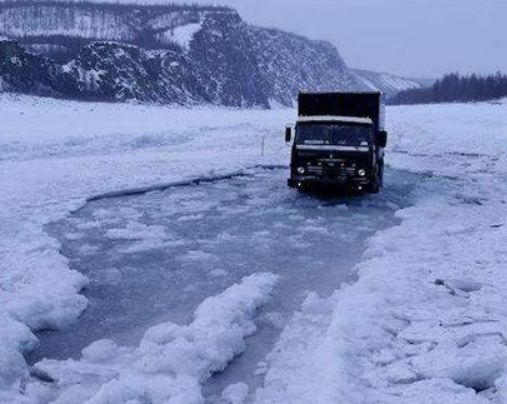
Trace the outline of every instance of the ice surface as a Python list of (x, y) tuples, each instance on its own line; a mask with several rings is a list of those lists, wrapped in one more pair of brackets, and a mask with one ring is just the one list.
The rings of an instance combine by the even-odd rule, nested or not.
[[(351, 277), (350, 271), (364, 249), (365, 240), (380, 229), (397, 223), (391, 204), (406, 205), (413, 180), (411, 175), (388, 171), (387, 176), (393, 184), (387, 187), (383, 196), (373, 198), (305, 197), (284, 187), (288, 171), (257, 169), (249, 175), (195, 186), (171, 188), (165, 191), (132, 197), (107, 199), (92, 202), (68, 218), (50, 226), (50, 233), (61, 241), (63, 253), (70, 258), (70, 265), (85, 274), (91, 281), (84, 293), (91, 304), (77, 325), (67, 331), (41, 334), (41, 347), (30, 356), (32, 362), (43, 357), (65, 359), (70, 356), (76, 358), (83, 347), (100, 338), (111, 338), (120, 343), (136, 344), (140, 333), (148, 327), (168, 320), (181, 324), (189, 322), (196, 306), (206, 297), (217, 293), (248, 274), (260, 271), (268, 271), (280, 275), (279, 287), (270, 303), (261, 311), (258, 334), (248, 340), (248, 349), (223, 374), (215, 376), (206, 388), (206, 395), (217, 397), (228, 384), (247, 383), (253, 392), (262, 380), (262, 375), (256, 378), (257, 364), (269, 351), (285, 324), (299, 307), (309, 290), (328, 295)], [(164, 240), (169, 235), (180, 243), (131, 253), (130, 247), (139, 243), (139, 237)], [(101, 217), (100, 227), (81, 225)], [(188, 210), (196, 214), (193, 220), (178, 221), (181, 216), (188, 218)], [(295, 237), (306, 241), (305, 247), (292, 242)], [(130, 237), (122, 233), (126, 227), (133, 230)], [(82, 242), (92, 247), (83, 253)], [(372, 219), (366, 225), (362, 224), (366, 215)], [(81, 232), (80, 238), (66, 236)], [(141, 222), (133, 224), (133, 218)]]
[[(507, 384), (504, 370), (506, 315), (506, 207), (507, 161), (503, 150), (507, 149), (505, 102), (389, 108), (390, 143), (388, 162), (395, 168), (412, 170), (426, 178), (417, 188), (414, 206), (396, 212), (400, 225), (381, 231), (370, 239), (362, 262), (356, 266), (359, 281), (324, 299), (313, 297), (288, 321), (273, 312), (265, 320), (284, 328), (280, 338), (274, 337), (275, 347), (267, 359), (253, 365), (263, 382), (263, 388), (248, 393), (259, 402), (323, 403), (336, 402), (365, 403), (477, 403), (506, 401)], [(259, 164), (287, 164), (288, 151), (281, 140), (280, 128), (295, 118), (292, 111), (239, 111), (208, 109), (190, 111), (130, 105), (86, 104), (4, 95), (0, 97), (2, 132), (0, 136), (0, 226), (3, 230), (0, 239), (0, 402), (27, 402), (32, 396), (48, 402), (56, 392), (39, 383), (29, 382), (29, 371), (21, 355), (36, 346), (31, 330), (69, 327), (86, 306), (86, 299), (78, 293), (87, 283), (81, 274), (69, 270), (69, 262), (58, 252), (62, 246), (43, 229), (46, 224), (60, 220), (93, 195), (204, 176), (229, 174)], [(166, 239), (109, 240), (138, 246), (138, 254), (149, 254), (167, 242), (169, 251), (174, 248), (170, 230)], [(164, 380), (159, 377), (129, 379), (134, 396), (140, 391), (154, 391)], [(108, 265), (97, 280), (109, 286), (121, 281), (122, 266)], [(78, 232), (101, 231), (104, 225), (119, 229), (121, 224), (97, 216)], [(125, 357), (106, 344), (96, 346), (87, 353), (95, 358)], [(290, 244), (302, 251), (309, 246), (307, 237), (326, 237), (323, 231), (292, 236)], [(186, 206), (180, 225), (197, 217), (203, 201)], [(245, 206), (214, 207), (210, 202), (207, 209), (215, 209), (218, 215), (244, 212)], [(209, 279), (230, 279), (231, 269), (214, 267)], [(255, 236), (257, 252), (270, 243), (260, 228)], [(88, 368), (92, 380), (111, 377), (95, 366)], [(91, 390), (76, 385), (64, 393), (74, 398)], [(94, 254), (95, 247), (81, 241), (79, 254)], [(358, 216), (357, 229), (368, 228), (369, 215)], [(190, 378), (180, 378), (175, 385), (199, 388)], [(225, 245), (234, 234), (223, 233), (217, 241)], [(286, 220), (304, 220), (305, 216), (293, 211)], [(127, 212), (128, 221), (149, 225)], [(286, 223), (275, 223), (273, 228), (291, 230)], [(261, 138), (265, 137), (265, 156), (261, 158)], [(207, 252), (204, 245), (187, 249)], [(75, 243), (77, 231), (68, 233)], [(227, 380), (224, 387), (239, 381)], [(192, 284), (185, 293), (192, 296)], [(305, 266), (320, 264), (309, 260)], [(258, 335), (262, 334), (262, 316)]]
[(267, 302), (277, 281), (277, 276), (267, 273), (258, 273), (246, 277), (217, 296), (208, 298), (198, 306), (189, 325), (182, 326), (171, 323), (163, 323), (148, 329), (137, 348), (120, 347), (107, 340), (97, 341), (83, 350), (81, 361), (63, 361), (45, 360), (35, 365), (34, 373), (52, 381), (58, 389), (52, 398), (57, 403), (87, 402), (92, 403), (149, 402), (154, 404), (172, 402), (191, 403), (203, 403), (200, 387), (213, 373), (221, 370), (245, 348), (244, 338), (257, 330), (253, 320), (256, 309)]

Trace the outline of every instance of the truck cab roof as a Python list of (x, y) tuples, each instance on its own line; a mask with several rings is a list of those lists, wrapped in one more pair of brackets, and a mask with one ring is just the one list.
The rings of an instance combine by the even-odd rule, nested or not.
[[(384, 129), (384, 108), (383, 97), (380, 92), (332, 92), (328, 93), (300, 93), (298, 101), (298, 115), (300, 119), (310, 118), (312, 122), (317, 122), (318, 117), (333, 117), (332, 121), (336, 121), (340, 117), (347, 117), (345, 121), (357, 124), (367, 124), (363, 119), (369, 119), (373, 122), (374, 130), (377, 131)], [(359, 119), (349, 120), (354, 117)]]
[(324, 115), (319, 116), (320, 115), (310, 116), (299, 117), (297, 123), (319, 123), (323, 122), (328, 123), (350, 123), (367, 125), (371, 125), (374, 123), (372, 119), (367, 117), (340, 116)]

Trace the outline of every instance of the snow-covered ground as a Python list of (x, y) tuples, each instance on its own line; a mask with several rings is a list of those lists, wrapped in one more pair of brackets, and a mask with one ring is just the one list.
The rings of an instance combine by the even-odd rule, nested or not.
[[(0, 385), (0, 401), (11, 402), (10, 392), (18, 392), (26, 379), (28, 370), (21, 355), (34, 347), (37, 342), (30, 330), (68, 327), (86, 307), (86, 299), (78, 293), (87, 284), (82, 274), (69, 270), (68, 261), (59, 252), (59, 243), (45, 232), (43, 225), (66, 216), (68, 212), (81, 206), (87, 198), (97, 194), (236, 172), (263, 162), (286, 162), (286, 147), (280, 140), (280, 130), (292, 117), (293, 111), (284, 111), (184, 110), (132, 105), (91, 104), (2, 95), (0, 99), (1, 129), (0, 154), (0, 226), (2, 233), (0, 240)], [(260, 156), (264, 142), (264, 157)]]
[[(46, 232), (44, 225), (63, 218), (92, 195), (246, 171), (257, 164), (273, 165), (287, 164), (288, 156), (281, 129), (294, 118), (293, 110), (245, 111), (218, 109), (187, 110), (132, 105), (90, 104), (1, 95), (0, 100), (0, 229), (0, 402), (144, 402), (201, 403), (201, 386), (212, 373), (225, 368), (230, 360), (244, 349), (245, 338), (254, 332), (255, 309), (267, 302), (276, 285), (276, 277), (266, 273), (249, 276), (198, 306), (193, 321), (184, 327), (166, 323), (148, 329), (138, 347), (124, 347), (102, 340), (84, 349), (81, 361), (46, 361), (31, 369), (32, 377), (22, 355), (37, 346), (31, 330), (70, 327), (88, 304), (79, 291), (87, 284), (84, 276), (69, 269), (69, 261), (59, 253), (60, 244)], [(403, 107), (388, 109), (391, 146), (388, 159), (392, 167), (421, 173), (428, 179), (418, 186), (416, 204), (396, 212), (401, 224), (379, 232), (369, 241), (366, 253), (356, 267), (360, 279), (323, 299), (312, 293), (286, 327), (267, 360), (263, 386), (253, 396), (258, 403), (431, 403), (478, 403), (507, 401), (506, 286), (507, 186), (507, 118), (505, 103)], [(240, 403), (247, 394), (244, 384), (237, 384), (224, 391), (223, 402)], [(147, 228), (135, 228), (133, 234), (146, 234)]]

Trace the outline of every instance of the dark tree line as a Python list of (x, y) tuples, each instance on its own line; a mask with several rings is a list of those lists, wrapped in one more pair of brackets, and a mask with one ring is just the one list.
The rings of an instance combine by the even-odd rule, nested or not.
[(151, 4), (143, 0), (111, 1), (100, 2), (100, 0), (0, 0), (0, 9), (34, 7), (49, 7), (53, 6), (64, 7), (69, 7), (77, 10), (81, 9), (94, 11), (99, 10), (120, 13), (131, 13), (136, 10), (143, 9), (156, 14), (160, 12), (183, 11), (189, 10), (198, 11), (232, 11), (230, 7), (215, 5), (209, 5), (194, 3), (190, 0), (184, 3), (176, 3), (168, 2), (166, 3), (162, 1)]
[[(174, 26), (199, 22), (206, 12), (234, 12), (231, 8), (220, 6), (199, 5), (190, 1), (186, 4), (165, 3), (161, 0), (154, 4), (148, 3), (144, 0), (122, 0), (99, 2), (102, 0), (0, 0), (0, 35), (17, 39), (31, 51), (42, 54), (60, 63), (65, 63), (76, 57), (76, 55), (83, 47), (92, 42), (110, 40), (138, 46), (148, 49), (165, 49), (179, 51), (178, 46), (162, 39), (157, 35)], [(19, 25), (23, 26), (23, 33), (11, 28)], [(161, 22), (156, 22), (160, 16)]]
[(426, 88), (405, 90), (390, 99), (389, 103), (393, 105), (456, 102), (483, 101), (501, 98), (507, 96), (507, 76), (499, 72), (493, 75), (483, 76), (474, 74), (468, 75), (461, 75), (457, 73), (448, 74), (441, 79), (436, 81), (431, 87)]

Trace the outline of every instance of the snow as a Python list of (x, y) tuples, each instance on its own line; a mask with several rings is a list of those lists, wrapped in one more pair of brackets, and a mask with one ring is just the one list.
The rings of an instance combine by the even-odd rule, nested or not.
[(421, 86), (423, 85), (415, 80), (394, 76), (386, 73), (379, 73), (365, 70), (355, 69), (354, 74), (369, 88), (373, 90), (379, 90), (389, 96), (404, 90), (423, 87)]
[(244, 403), (248, 396), (248, 390), (249, 390), (247, 385), (243, 383), (239, 383), (228, 386), (223, 392), (222, 397), (222, 401), (226, 404), (240, 404)]
[[(214, 372), (221, 370), (245, 348), (245, 338), (255, 332), (256, 328), (253, 319), (256, 309), (267, 302), (277, 280), (276, 275), (256, 274), (244, 279), (221, 294), (207, 299), (196, 310), (192, 323), (186, 326), (180, 326), (173, 323), (165, 323), (148, 329), (138, 348), (133, 349), (117, 346), (109, 340), (98, 341), (83, 350), (81, 361), (70, 360), (63, 362), (48, 359), (38, 363), (32, 371), (40, 377), (54, 379), (59, 393), (53, 398), (55, 403), (84, 402), (99, 403), (148, 401), (154, 403), (178, 402), (191, 404), (204, 402), (199, 387)], [(237, 402), (237, 397), (244, 393), (242, 388), (237, 386), (226, 391), (226, 396)]]
[[(72, 266), (88, 276), (89, 284), (84, 293), (89, 300), (89, 308), (71, 329), (43, 335), (40, 347), (29, 356), (30, 364), (46, 357), (58, 359), (77, 358), (81, 349), (101, 338), (111, 339), (120, 344), (136, 344), (143, 330), (164, 321), (187, 325), (195, 308), (204, 298), (217, 294), (243, 277), (258, 271), (272, 272), (281, 277), (271, 300), (259, 313), (259, 331), (248, 339), (248, 348), (224, 373), (214, 376), (205, 386), (206, 399), (219, 398), (227, 385), (245, 382), (253, 393), (259, 385), (256, 375), (258, 358), (263, 358), (271, 349), (285, 323), (300, 306), (308, 289), (326, 295), (350, 278), (350, 269), (362, 255), (364, 242), (377, 231), (397, 224), (390, 202), (394, 199), (401, 206), (406, 206), (409, 192), (413, 178), (402, 173), (390, 172), (386, 175), (401, 184), (389, 188), (381, 195), (368, 201), (323, 200), (300, 197), (286, 188), (287, 169), (268, 169), (256, 168), (241, 176), (140, 195), (93, 201), (69, 217), (46, 227), (48, 233), (59, 241)], [(109, 229), (123, 228), (131, 222), (133, 217), (147, 225), (154, 223), (164, 228), (180, 245), (164, 245), (130, 255), (125, 252), (133, 241), (126, 239), (109, 240)], [(178, 221), (178, 216), (187, 214), (188, 209), (201, 212), (200, 218), (191, 223)], [(367, 223), (363, 220), (373, 212), (378, 215)], [(87, 223), (96, 223), (100, 217), (99, 227), (91, 227)], [(83, 251), (83, 244), (90, 246)]]
[[(505, 278), (506, 250), (503, 241), (507, 235), (502, 218), (507, 217), (505, 198), (506, 160), (502, 152), (507, 142), (505, 105), (470, 104), (393, 108), (389, 109), (392, 145), (388, 160), (395, 166), (426, 173), (428, 180), (420, 186), (418, 201), (414, 206), (400, 211), (401, 225), (379, 233), (371, 241), (363, 262), (357, 265), (358, 282), (339, 291), (327, 302), (332, 309), (330, 315), (309, 316), (303, 310), (286, 329), (271, 360), (264, 387), (257, 395), (257, 402), (327, 403), (331, 402), (378, 403), (484, 403), (487, 392), (475, 394), (485, 389), (501, 388), (506, 360), (505, 328), (507, 324), (504, 310), (507, 294)], [(319, 321), (320, 334), (308, 330), (308, 322)]]
[[(60, 244), (45, 232), (44, 225), (60, 218), (83, 205), (87, 198), (97, 194), (156, 184), (186, 181), (204, 176), (224, 174), (244, 169), (270, 159), (284, 161), (285, 144), (279, 142), (279, 130), (292, 115), (292, 111), (243, 111), (224, 109), (185, 110), (127, 105), (80, 103), (2, 94), (0, 98), (2, 129), (1, 135), (0, 180), (2, 191), (0, 198), (0, 226), (2, 230), (0, 241), (0, 317), (4, 326), (1, 332), (2, 368), (0, 385), (17, 391), (28, 371), (21, 355), (36, 343), (30, 330), (64, 328), (73, 323), (86, 306), (86, 299), (78, 293), (86, 284), (86, 280), (80, 273), (70, 270), (67, 259), (59, 254)], [(261, 136), (265, 136), (265, 158), (261, 158)]]
[(299, 150), (316, 150), (339, 151), (351, 151), (368, 152), (370, 148), (363, 146), (338, 146), (318, 145), (298, 145), (295, 147)]
[[(0, 19), (2, 31), (5, 35), (13, 37), (62, 35), (83, 38), (93, 38), (101, 40), (132, 40), (135, 36), (135, 30), (125, 23), (124, 19), (113, 12), (103, 11), (96, 15), (85, 9), (74, 9), (48, 4), (40, 6), (26, 6), (22, 8), (3, 8), (0, 12)], [(33, 15), (46, 15), (48, 18), (34, 18)], [(65, 23), (57, 24), (59, 18), (66, 19)]]
[(162, 35), (163, 39), (170, 42), (175, 43), (181, 47), (186, 50), (190, 50), (190, 44), (194, 37), (196, 33), (200, 31), (202, 27), (202, 22), (194, 23), (178, 26), (171, 30), (165, 31)]
[[(148, 329), (138, 347), (126, 347), (102, 339), (83, 350), (80, 360), (40, 361), (30, 372), (38, 378), (55, 382), (46, 384), (31, 377), (22, 355), (36, 346), (35, 329), (69, 327), (86, 307), (87, 301), (79, 292), (88, 282), (83, 275), (69, 269), (69, 261), (59, 253), (60, 244), (46, 233), (44, 226), (81, 207), (87, 198), (100, 194), (244, 171), (258, 164), (288, 164), (288, 151), (283, 142), (283, 126), (296, 119), (292, 110), (248, 111), (206, 108), (191, 110), (156, 107), (69, 102), (2, 94), (0, 98), (0, 119), (3, 125), (0, 137), (0, 228), (0, 402), (124, 402), (147, 398), (152, 401), (202, 402), (202, 385), (213, 372), (220, 371), (245, 348), (245, 337), (254, 333), (254, 310), (268, 301), (277, 279), (268, 274), (256, 275), (203, 302), (188, 325), (165, 323)], [(234, 403), (251, 396), (257, 403), (431, 403), (478, 403), (501, 402), (507, 398), (507, 316), (506, 241), (507, 193), (507, 127), (506, 102), (400, 107), (388, 109), (390, 142), (387, 160), (392, 167), (418, 173), (423, 179), (417, 186), (414, 206), (394, 210), (400, 224), (381, 231), (369, 240), (367, 251), (355, 269), (358, 279), (324, 298), (311, 293), (299, 311), (286, 323), (273, 351), (258, 365), (264, 386), (255, 392), (236, 382), (223, 391), (222, 399)], [(110, 234), (113, 238), (128, 236), (133, 244), (172, 242), (171, 234), (143, 226), (131, 215), (131, 223)], [(212, 259), (204, 251), (190, 250), (183, 260)], [(199, 215), (190, 202), (186, 215)], [(261, 157), (261, 138), (265, 138), (265, 155)], [(99, 214), (96, 221), (108, 220)]]
[(305, 122), (346, 122), (366, 124), (373, 124), (373, 121), (369, 118), (356, 117), (344, 116), (309, 116), (307, 117), (302, 117), (298, 118), (298, 122), (304, 123)]

